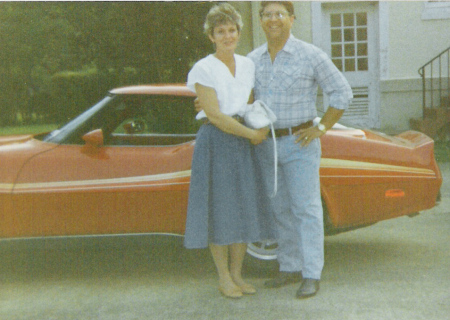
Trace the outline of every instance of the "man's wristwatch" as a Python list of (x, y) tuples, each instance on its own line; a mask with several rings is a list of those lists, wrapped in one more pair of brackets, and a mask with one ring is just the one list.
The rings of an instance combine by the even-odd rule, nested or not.
[(327, 130), (324, 124), (320, 123), (317, 125), (317, 128), (324, 133), (326, 133)]

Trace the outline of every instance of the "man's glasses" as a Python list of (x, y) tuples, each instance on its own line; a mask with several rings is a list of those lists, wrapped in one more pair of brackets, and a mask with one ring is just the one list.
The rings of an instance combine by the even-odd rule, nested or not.
[(261, 19), (264, 20), (268, 20), (273, 18), (271, 17), (275, 17), (277, 19), (282, 19), (290, 15), (289, 14), (289, 13), (285, 11), (277, 11), (275, 12), (263, 12), (261, 15)]

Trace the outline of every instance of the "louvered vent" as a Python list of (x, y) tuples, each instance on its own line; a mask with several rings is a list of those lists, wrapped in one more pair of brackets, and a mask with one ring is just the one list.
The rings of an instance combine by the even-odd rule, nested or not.
[(353, 99), (348, 109), (344, 112), (344, 117), (348, 119), (365, 117), (369, 115), (369, 87), (356, 87), (352, 88), (353, 94)]

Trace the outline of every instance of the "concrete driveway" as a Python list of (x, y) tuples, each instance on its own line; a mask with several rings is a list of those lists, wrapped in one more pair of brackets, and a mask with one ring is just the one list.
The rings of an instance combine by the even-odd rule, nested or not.
[(259, 290), (257, 294), (235, 301), (223, 298), (218, 292), (215, 270), (208, 250), (184, 250), (181, 239), (156, 236), (56, 239), (25, 241), (0, 241), (0, 320), (70, 320), (187, 319), (197, 320), (204, 319), (251, 319), (374, 320), (437, 320), (450, 319), (450, 163), (440, 163), (444, 174), (443, 199), (441, 205), (414, 218), (403, 217), (379, 223), (370, 227), (326, 238), (326, 264), (319, 294), (314, 298), (303, 300), (294, 299), (297, 284), (279, 289), (263, 289), (263, 281), (276, 272), (277, 266), (274, 261), (263, 263), (250, 259), (245, 261), (245, 275)]

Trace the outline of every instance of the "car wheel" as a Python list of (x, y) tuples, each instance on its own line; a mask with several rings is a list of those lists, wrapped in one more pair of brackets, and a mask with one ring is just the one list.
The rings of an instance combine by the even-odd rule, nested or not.
[(249, 243), (247, 247), (247, 253), (256, 258), (262, 260), (275, 260), (276, 258), (277, 241), (263, 241), (259, 242)]

